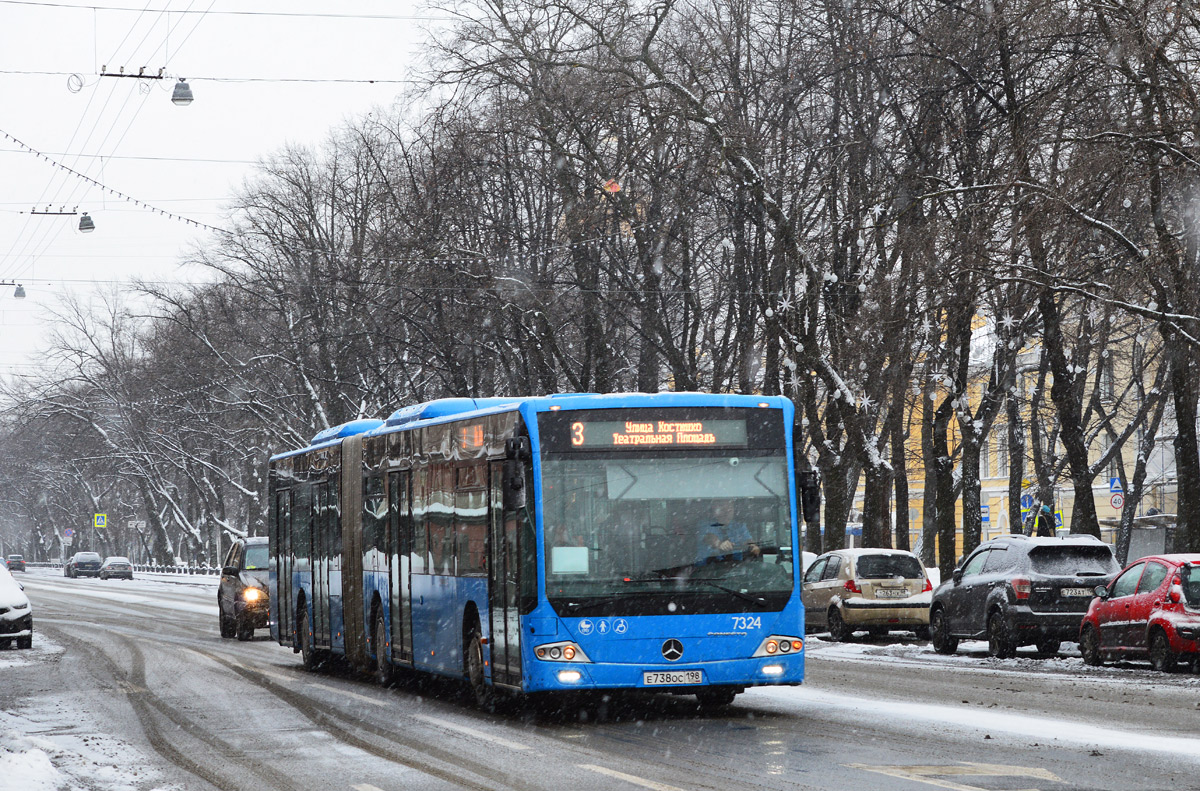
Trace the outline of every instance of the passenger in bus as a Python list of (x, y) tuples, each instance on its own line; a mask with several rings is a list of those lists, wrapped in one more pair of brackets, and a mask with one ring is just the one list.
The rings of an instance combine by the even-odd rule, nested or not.
[(719, 498), (711, 502), (712, 511), (711, 518), (702, 520), (697, 530), (697, 548), (696, 565), (704, 565), (713, 560), (725, 558), (741, 561), (746, 555), (756, 558), (760, 556), (760, 548), (753, 539), (746, 524), (736, 518), (734, 502), (729, 499)]

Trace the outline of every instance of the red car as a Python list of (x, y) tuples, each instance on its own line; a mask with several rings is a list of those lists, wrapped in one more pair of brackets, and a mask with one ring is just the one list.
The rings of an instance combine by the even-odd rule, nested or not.
[(1081, 625), (1079, 648), (1086, 664), (1097, 666), (1105, 660), (1121, 657), (1148, 657), (1155, 670), (1166, 672), (1173, 670), (1182, 658), (1190, 658), (1194, 667), (1200, 660), (1200, 554), (1149, 555), (1132, 563), (1107, 586), (1099, 586)]

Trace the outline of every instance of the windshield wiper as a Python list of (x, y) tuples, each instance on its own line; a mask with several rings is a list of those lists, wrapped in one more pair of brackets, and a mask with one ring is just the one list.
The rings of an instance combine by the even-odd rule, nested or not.
[(691, 581), (700, 582), (761, 606), (765, 608), (768, 604), (764, 598), (739, 591), (719, 584), (708, 578), (704, 578), (690, 577)]

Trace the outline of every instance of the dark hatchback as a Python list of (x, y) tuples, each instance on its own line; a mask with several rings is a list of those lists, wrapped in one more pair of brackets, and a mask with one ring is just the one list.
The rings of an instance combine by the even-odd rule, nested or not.
[(102, 560), (98, 553), (85, 551), (76, 553), (67, 562), (64, 567), (64, 576), (71, 578), (87, 576), (99, 577)]
[(236, 637), (240, 640), (251, 640), (256, 628), (268, 627), (269, 601), (267, 588), (268, 570), (268, 539), (264, 537), (249, 537), (235, 540), (225, 560), (218, 589), (219, 626), (222, 638)]
[(10, 571), (16, 571), (27, 572), (25, 560), (22, 555), (16, 554), (8, 555), (6, 560), (7, 566)]
[(1110, 547), (1092, 536), (1040, 538), (1010, 534), (979, 545), (954, 572), (952, 578), (934, 590), (930, 613), (931, 643), (939, 653), (954, 653), (960, 639), (988, 639), (990, 655), (1001, 658), (1012, 657), (1019, 646), (1033, 644), (1043, 656), (1057, 653), (1062, 640), (1076, 641), (1081, 622), (1094, 596), (1095, 587), (1108, 584), (1121, 572)]

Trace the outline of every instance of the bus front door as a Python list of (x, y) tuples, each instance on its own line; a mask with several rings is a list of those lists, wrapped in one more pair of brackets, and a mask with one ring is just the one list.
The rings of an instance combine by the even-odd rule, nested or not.
[(518, 539), (519, 525), (517, 512), (505, 512), (503, 495), (504, 473), (504, 462), (492, 462), (490, 466), (489, 547), (488, 561), (491, 665), (493, 683), (519, 688), (521, 684), (521, 670), (519, 604), (520, 599)]

